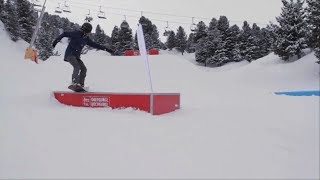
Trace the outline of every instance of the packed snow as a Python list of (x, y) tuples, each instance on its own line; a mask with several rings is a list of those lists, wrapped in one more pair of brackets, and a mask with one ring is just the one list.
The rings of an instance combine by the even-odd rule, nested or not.
[[(68, 91), (67, 87), (71, 80), (72, 66), (62, 60), (66, 43), (60, 43), (56, 48), (62, 55), (37, 64), (23, 59), (27, 43), (20, 41), (15, 43), (10, 40), (0, 23), (0, 52), (2, 56), (2, 64), (0, 70), (0, 179), (97, 179), (128, 178), (133, 179), (196, 178), (223, 179), (227, 178), (238, 179), (319, 179), (319, 96), (302, 97), (280, 96), (274, 95), (275, 91), (319, 90), (319, 65), (315, 64), (316, 59), (311, 51), (306, 56), (296, 62), (284, 63), (274, 53), (251, 63), (244, 62), (228, 64), (219, 68), (208, 68), (196, 65), (194, 61), (194, 54), (187, 54), (183, 56), (176, 52), (161, 51), (160, 56), (149, 56), (150, 68), (155, 92), (181, 93), (181, 110), (160, 116), (153, 116), (145, 112), (132, 109), (114, 110), (106, 108), (96, 109), (72, 107), (61, 104), (52, 96), (53, 91)], [(91, 51), (82, 57), (88, 69), (86, 83), (93, 92), (149, 92), (149, 83), (142, 57), (114, 57), (103, 51)]]

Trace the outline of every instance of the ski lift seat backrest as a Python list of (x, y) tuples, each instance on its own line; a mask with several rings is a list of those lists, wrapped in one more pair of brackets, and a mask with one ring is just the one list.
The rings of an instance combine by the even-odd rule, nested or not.
[(98, 18), (102, 19), (106, 19), (105, 13), (106, 12), (102, 11), (102, 7), (100, 5), (100, 7), (97, 17), (98, 15)]
[(98, 18), (103, 19), (107, 19), (104, 14), (100, 14), (99, 13)]
[(197, 25), (193, 23), (192, 25), (191, 23), (190, 29), (192, 32), (196, 31)]
[(67, 8), (63, 9), (63, 12), (71, 13), (71, 12), (70, 8)]
[(54, 10), (56, 11), (54, 12), (58, 13), (62, 13), (62, 10), (58, 8)]

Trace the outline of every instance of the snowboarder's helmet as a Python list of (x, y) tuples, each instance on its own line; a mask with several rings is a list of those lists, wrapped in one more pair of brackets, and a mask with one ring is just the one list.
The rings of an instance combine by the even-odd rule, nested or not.
[(81, 28), (81, 30), (85, 32), (86, 33), (90, 33), (92, 30), (92, 25), (89, 23), (84, 23)]

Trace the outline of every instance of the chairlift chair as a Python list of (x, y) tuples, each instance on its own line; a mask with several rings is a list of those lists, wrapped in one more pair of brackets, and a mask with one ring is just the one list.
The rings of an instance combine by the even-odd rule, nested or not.
[(107, 19), (105, 15), (105, 12), (101, 10), (101, 5), (97, 16), (99, 17), (97, 18), (103, 19)]
[(171, 30), (169, 26), (168, 20), (167, 22), (167, 27), (166, 25), (165, 30), (163, 34), (165, 36), (169, 36), (169, 34)]
[(55, 13), (57, 13), (61, 14), (62, 13), (62, 9), (60, 7), (60, 3), (59, 3), (55, 10)]
[(33, 7), (42, 7), (42, 6), (38, 0), (32, 0), (31, 3)]
[(197, 27), (197, 26), (194, 22), (194, 17), (192, 17), (192, 25), (191, 23), (190, 29), (192, 32), (196, 31)]
[(129, 28), (129, 25), (127, 21), (126, 20), (126, 16), (124, 16), (124, 19), (120, 26), (120, 27), (126, 29), (124, 28)]
[(63, 9), (63, 12), (71, 13), (70, 7), (66, 4), (66, 1), (65, 1)]
[(90, 9), (87, 10), (89, 11), (87, 15), (86, 13), (86, 16), (85, 21), (87, 22), (91, 22), (93, 19), (92, 15), (91, 17)]

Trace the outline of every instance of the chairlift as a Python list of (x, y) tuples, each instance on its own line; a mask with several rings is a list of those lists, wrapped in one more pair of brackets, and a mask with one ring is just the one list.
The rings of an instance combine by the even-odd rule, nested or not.
[(66, 4), (66, 0), (64, 3), (63, 12), (71, 13), (70, 7)]
[(171, 30), (169, 26), (169, 22), (167, 20), (166, 24), (167, 22), (167, 27), (166, 25), (165, 30), (163, 34), (165, 36), (169, 36), (169, 34)]
[(127, 21), (126, 20), (126, 15), (124, 15), (124, 19), (120, 26), (120, 27), (125, 29), (130, 27), (129, 26), (129, 25)]
[(31, 3), (33, 7), (42, 7), (42, 6), (38, 0), (32, 0)]
[(91, 17), (90, 9), (87, 10), (89, 11), (87, 15), (86, 13), (86, 16), (85, 21), (87, 22), (91, 22), (93, 19), (92, 15)]
[(57, 13), (61, 14), (62, 13), (62, 9), (60, 7), (60, 3), (58, 3), (58, 5), (55, 10), (55, 13)]
[(107, 19), (104, 11), (101, 10), (101, 5), (97, 16), (99, 17), (97, 18), (103, 19)]
[(191, 23), (190, 29), (192, 32), (196, 31), (197, 27), (197, 26), (194, 22), (194, 17), (192, 17), (192, 25)]

